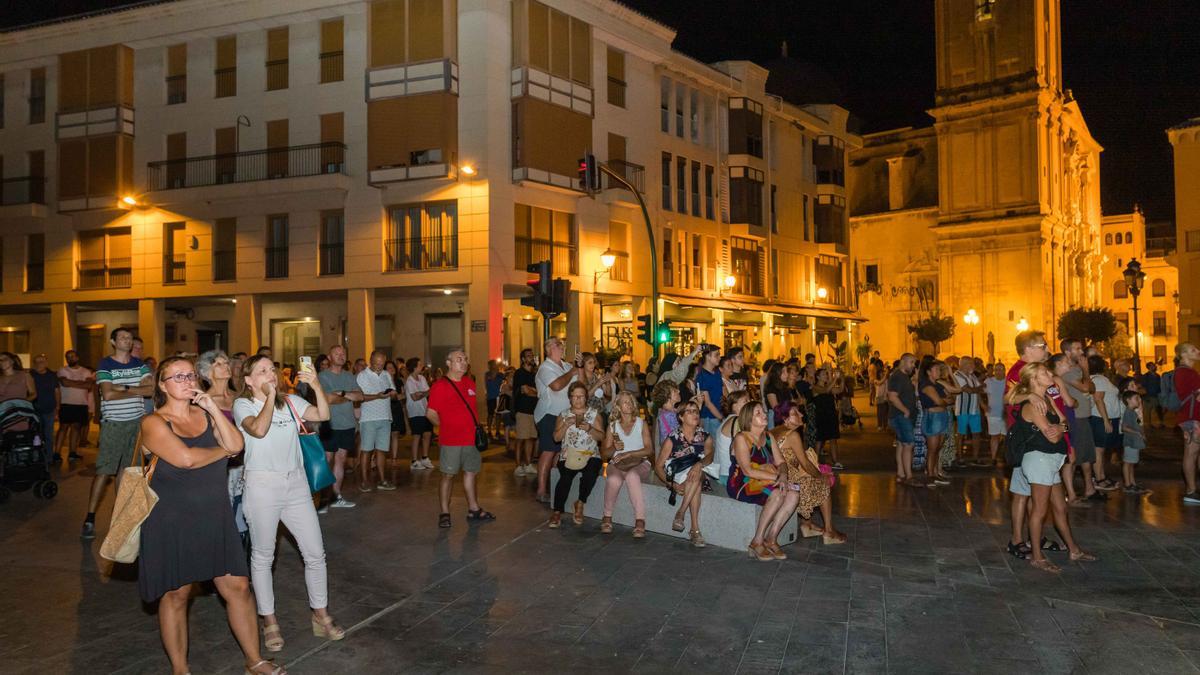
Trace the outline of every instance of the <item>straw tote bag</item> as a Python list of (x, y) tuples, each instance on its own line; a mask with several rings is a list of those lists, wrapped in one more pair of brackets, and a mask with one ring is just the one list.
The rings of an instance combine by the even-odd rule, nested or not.
[(149, 485), (158, 460), (157, 454), (146, 467), (140, 432), (135, 443), (133, 461), (138, 465), (126, 467), (123, 471), (118, 489), (110, 528), (100, 548), (100, 555), (107, 560), (122, 563), (131, 563), (136, 560), (140, 549), (140, 528), (160, 498)]

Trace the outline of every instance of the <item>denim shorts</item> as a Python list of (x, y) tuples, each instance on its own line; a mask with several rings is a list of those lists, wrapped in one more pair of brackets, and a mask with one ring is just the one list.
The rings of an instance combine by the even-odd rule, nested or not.
[(915, 435), (912, 420), (905, 416), (901, 415), (894, 415), (889, 420), (889, 424), (894, 432), (897, 443), (908, 445), (915, 443)]
[(1025, 452), (1021, 464), (1021, 470), (1026, 480), (1031, 484), (1050, 486), (1062, 483), (1060, 470), (1066, 459), (1066, 454), (1046, 453), (1038, 451)]
[(946, 411), (927, 412), (924, 415), (922, 422), (922, 430), (925, 436), (944, 435), (949, 428), (949, 413)]
[(957, 416), (957, 430), (960, 435), (964, 435), (968, 433), (979, 434), (982, 430), (980, 413), (964, 413)]
[(1018, 465), (1013, 468), (1010, 482), (1009, 491), (1015, 494), (1027, 497), (1031, 495), (1031, 487), (1022, 470), (1022, 466)]
[(1123, 448), (1123, 455), (1122, 462), (1129, 464), (1138, 464), (1140, 460), (1140, 449), (1127, 446)]

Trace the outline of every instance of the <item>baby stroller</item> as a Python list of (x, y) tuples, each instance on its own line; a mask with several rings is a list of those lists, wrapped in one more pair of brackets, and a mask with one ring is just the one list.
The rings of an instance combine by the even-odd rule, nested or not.
[(856, 425), (861, 430), (863, 426), (859, 413), (853, 405), (851, 397), (842, 397), (839, 402), (839, 415), (842, 426), (847, 427), (852, 427)]
[(7, 501), (12, 491), (24, 491), (32, 488), (35, 497), (50, 499), (56, 496), (58, 489), (57, 483), (51, 479), (46, 460), (48, 449), (42, 445), (40, 430), (40, 418), (30, 401), (16, 399), (0, 403), (0, 503)]

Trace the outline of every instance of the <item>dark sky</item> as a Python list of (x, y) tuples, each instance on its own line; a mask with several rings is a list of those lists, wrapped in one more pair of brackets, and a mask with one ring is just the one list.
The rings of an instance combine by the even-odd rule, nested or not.
[[(1200, 114), (1200, 3), (1195, 0), (1062, 0), (1064, 81), (1077, 97), (1092, 133), (1105, 148), (1101, 161), (1101, 186), (1105, 213), (1127, 212), (1135, 202), (1143, 205), (1149, 220), (1174, 219), (1172, 159), (1164, 128)], [(787, 41), (791, 58), (810, 62), (842, 85), (849, 109), (861, 119), (864, 132), (932, 122), (923, 112), (933, 104), (934, 68), (933, 0), (622, 0), (627, 4), (679, 31), (674, 47), (700, 60), (748, 59), (763, 63), (778, 57), (780, 42)], [(0, 25), (11, 25), (128, 3), (115, 0), (59, 0), (45, 3), (9, 3), (0, 16)]]

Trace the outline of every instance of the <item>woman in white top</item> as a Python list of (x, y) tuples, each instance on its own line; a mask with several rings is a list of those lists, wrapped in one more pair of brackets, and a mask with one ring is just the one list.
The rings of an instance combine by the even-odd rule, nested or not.
[(730, 452), (733, 438), (738, 433), (737, 422), (738, 415), (750, 399), (749, 394), (746, 390), (738, 390), (725, 395), (723, 403), (725, 417), (713, 439), (714, 450), (715, 454), (714, 461), (705, 468), (705, 473), (717, 480), (723, 485), (727, 483), (729, 473), (733, 460)]
[(404, 383), (404, 391), (406, 398), (406, 410), (409, 422), (408, 429), (412, 436), (411, 457), (411, 470), (432, 469), (434, 465), (429, 458), (429, 452), (433, 427), (426, 416), (428, 405), (428, 397), (430, 385), (425, 375), (426, 366), (419, 357), (412, 357), (405, 363), (409, 374)]
[(613, 407), (614, 413), (604, 440), (603, 455), (608, 464), (605, 489), (604, 510), (600, 530), (604, 535), (612, 532), (612, 513), (622, 486), (626, 486), (629, 499), (635, 514), (634, 538), (645, 537), (645, 505), (641, 484), (648, 479), (650, 471), (649, 459), (653, 456), (649, 429), (638, 413), (638, 405), (633, 393), (626, 391), (616, 393)]
[(568, 393), (570, 407), (557, 417), (553, 440), (563, 445), (557, 466), (560, 475), (554, 489), (553, 508), (548, 527), (554, 529), (559, 527), (567, 498), (576, 475), (581, 476), (578, 498), (573, 507), (573, 521), (575, 525), (582, 525), (584, 506), (602, 469), (598, 443), (605, 438), (602, 419), (594, 409), (587, 406), (588, 388), (581, 382), (574, 382), (569, 386)]
[(1096, 452), (1096, 458), (1093, 468), (1097, 488), (1104, 489), (1117, 484), (1105, 477), (1105, 461), (1108, 451), (1122, 451), (1122, 439), (1120, 431), (1120, 419), (1125, 410), (1120, 400), (1118, 387), (1106, 376), (1107, 364), (1104, 358), (1098, 355), (1088, 356), (1088, 370), (1095, 389), (1093, 395), (1094, 403), (1092, 417), (1099, 419), (1092, 421)]
[(341, 640), (345, 633), (328, 613), (326, 561), (321, 531), (303, 465), (297, 419), (314, 422), (329, 420), (330, 412), (326, 398), (314, 371), (302, 368), (298, 379), (314, 389), (316, 406), (310, 406), (302, 397), (278, 394), (276, 373), (272, 360), (263, 354), (248, 358), (243, 365), (244, 390), (233, 405), (233, 419), (245, 438), (245, 482), (243, 505), (251, 536), (251, 575), (259, 613), (263, 619), (264, 644), (269, 651), (279, 652), (284, 646), (275, 612), (272, 572), (279, 522), (283, 523), (295, 539), (304, 561), (306, 583), (312, 615), (311, 623), (314, 635), (333, 640)]

